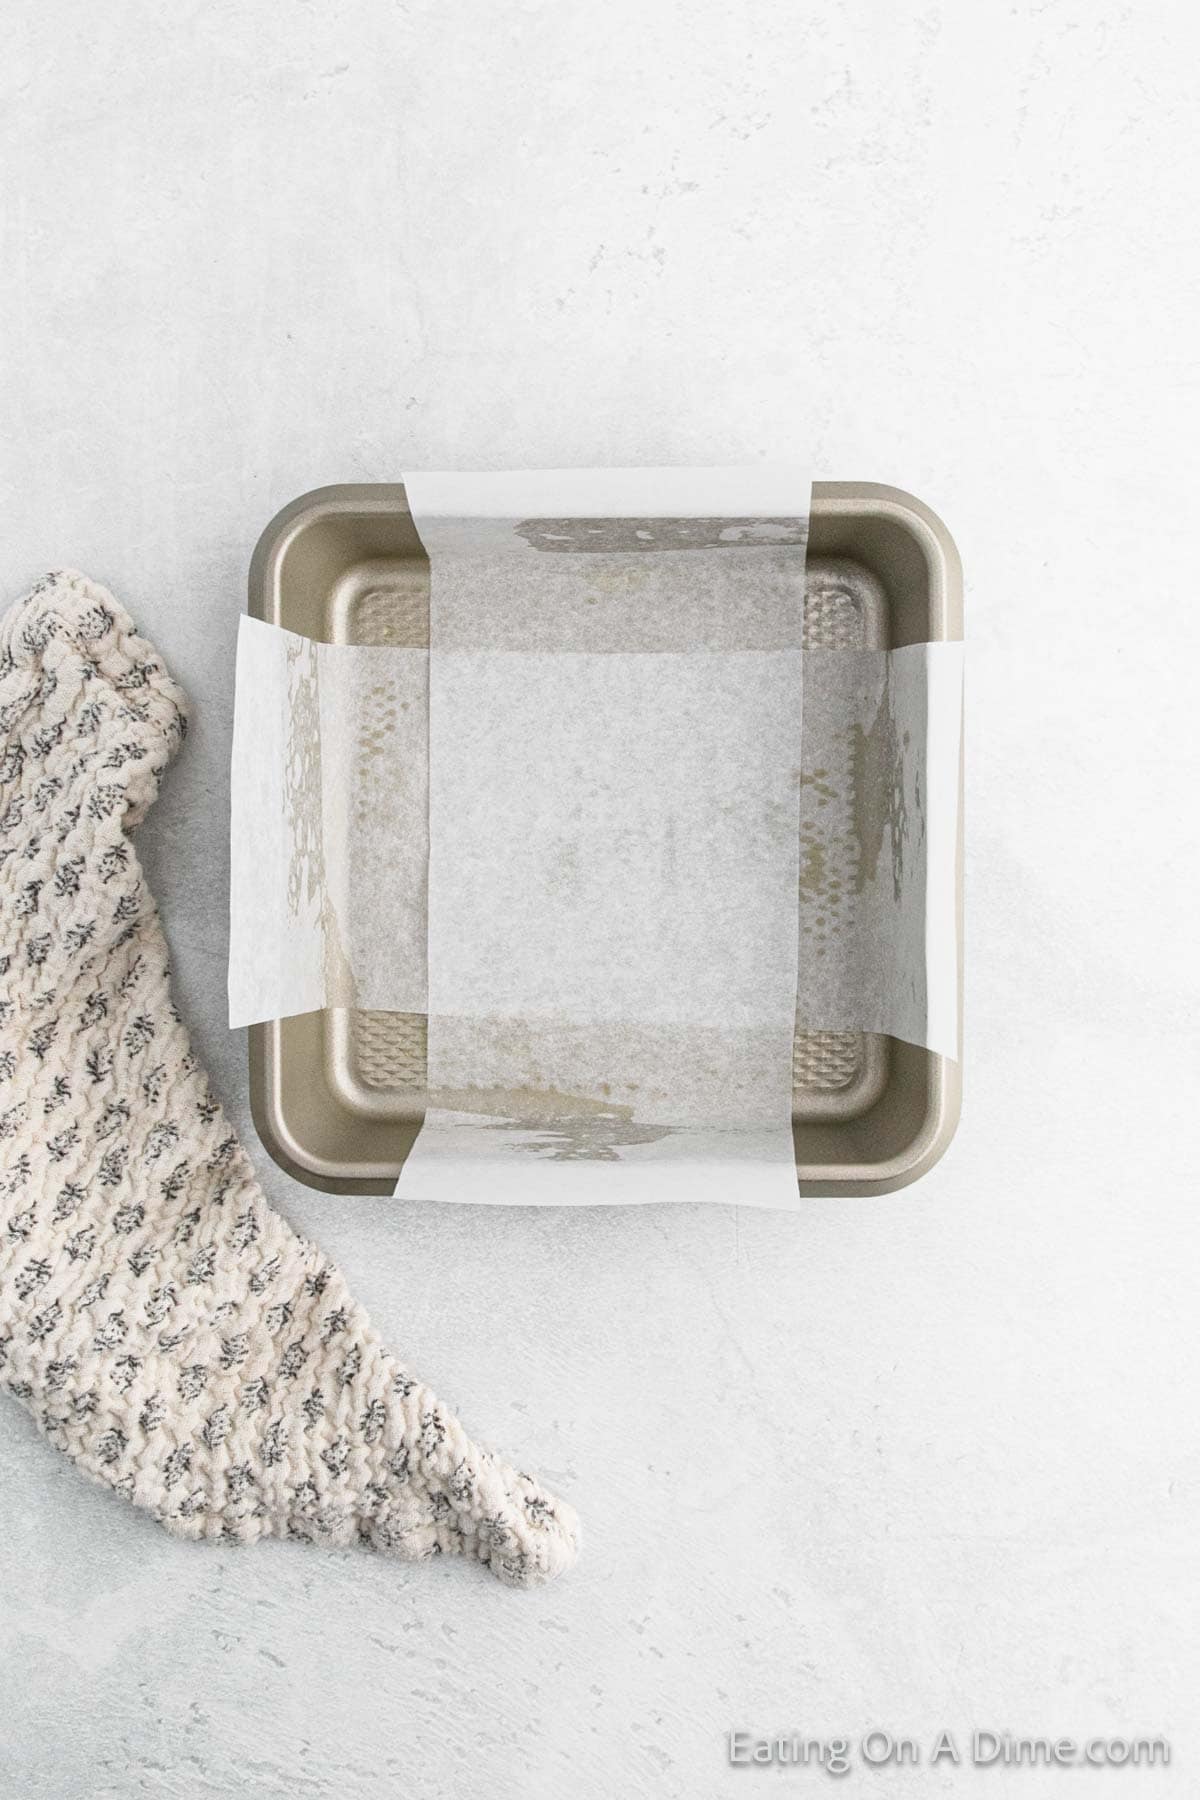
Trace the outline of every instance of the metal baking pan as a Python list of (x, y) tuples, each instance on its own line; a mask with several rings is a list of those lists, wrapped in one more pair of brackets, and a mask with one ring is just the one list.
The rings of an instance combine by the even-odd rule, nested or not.
[[(417, 1015), (329, 1009), (249, 1028), (251, 1106), (257, 1129), (275, 1161), (305, 1184), (333, 1193), (390, 1194), (424, 1116), (425, 1018)], [(338, 485), (305, 494), (278, 513), (256, 546), (250, 569), (249, 606), (252, 615), (321, 641), (419, 647), (429, 640), (429, 567), (400, 485)], [(796, 1034), (793, 1121), (799, 1194), (809, 1196), (883, 1194), (914, 1181), (942, 1156), (959, 1121), (961, 1064), (895, 1039), (865, 1033), (831, 1031)], [(883, 648), (962, 637), (962, 590), (959, 558), (946, 528), (923, 503), (894, 488), (867, 483), (816, 483), (813, 490), (807, 574), (806, 642), (821, 648)], [(958, 843), (960, 1012), (961, 1016), (961, 781)]]

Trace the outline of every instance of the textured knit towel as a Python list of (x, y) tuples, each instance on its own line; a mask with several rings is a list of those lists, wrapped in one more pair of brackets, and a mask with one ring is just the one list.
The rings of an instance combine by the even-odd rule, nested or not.
[(573, 1560), (577, 1524), (566, 1506), (468, 1440), (458, 1422), (385, 1351), (336, 1267), (268, 1208), (245, 1154), (196, 1062), (169, 993), (166, 944), (128, 833), (145, 814), (186, 728), (184, 696), (111, 595), (77, 574), (53, 574), (0, 623), (0, 1382), (28, 1407), (47, 1437), (83, 1468), (184, 1536), (246, 1541), (272, 1534), (344, 1544), (359, 1540), (413, 1559), (447, 1551), (471, 1555), (517, 1586), (553, 1576)]

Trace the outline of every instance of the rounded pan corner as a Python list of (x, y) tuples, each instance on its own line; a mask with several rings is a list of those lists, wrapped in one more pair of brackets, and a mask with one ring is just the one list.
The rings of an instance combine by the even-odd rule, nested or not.
[(931, 577), (931, 598), (942, 603), (945, 630), (939, 634), (951, 640), (963, 638), (963, 580), (961, 556), (955, 541), (944, 521), (928, 504), (907, 490), (889, 484), (872, 482), (817, 482), (813, 483), (814, 510), (822, 500), (841, 510), (889, 518), (902, 527), (921, 549)]
[(831, 1173), (805, 1175), (804, 1168), (798, 1168), (798, 1188), (801, 1198), (858, 1198), (885, 1197), (915, 1184), (941, 1161), (954, 1139), (961, 1119), (962, 1099), (962, 1064), (945, 1057), (934, 1057), (937, 1071), (934, 1104), (929, 1108), (921, 1129), (904, 1149), (888, 1160), (862, 1166), (842, 1179)]
[(325, 485), (306, 491), (283, 506), (271, 519), (260, 534), (251, 555), (248, 574), (249, 608), (253, 616), (276, 622), (271, 602), (275, 584), (274, 577), (285, 549), (308, 529), (338, 515), (401, 509), (407, 511), (407, 495), (402, 483), (340, 483)]
[(278, 1059), (276, 1042), (277, 1022), (252, 1024), (247, 1029), (249, 1076), (249, 1098), (252, 1121), (260, 1141), (274, 1163), (288, 1175), (310, 1186), (324, 1186), (306, 1165), (302, 1146), (295, 1143), (283, 1125), (277, 1090)]
[(894, 1171), (882, 1171), (880, 1193), (890, 1193), (908, 1187), (920, 1179), (942, 1160), (955, 1138), (961, 1117), (962, 1099), (961, 1065), (947, 1058), (939, 1058), (938, 1104), (932, 1111), (925, 1128), (898, 1163)]
[(952, 563), (955, 573), (961, 576), (961, 562), (956, 543), (941, 517), (924, 501), (907, 490), (890, 484), (871, 482), (829, 482), (817, 481), (813, 483), (813, 499), (855, 503), (857, 510), (886, 511), (897, 517), (911, 519), (922, 534), (927, 533), (936, 543), (939, 551)]
[(279, 1055), (278, 1035), (279, 1021), (252, 1025), (248, 1029), (249, 1095), (252, 1121), (258, 1137), (273, 1162), (289, 1177), (309, 1188), (329, 1194), (385, 1194), (391, 1191), (387, 1184), (345, 1175), (312, 1155), (285, 1125), (278, 1089)]

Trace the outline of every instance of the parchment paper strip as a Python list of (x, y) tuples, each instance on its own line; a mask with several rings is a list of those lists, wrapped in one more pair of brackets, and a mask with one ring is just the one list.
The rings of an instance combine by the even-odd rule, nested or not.
[(808, 652), (805, 679), (797, 1024), (799, 1030), (855, 1029), (888, 1034), (958, 1058), (957, 818), (962, 715), (962, 643), (930, 643), (885, 652), (836, 650)]
[(430, 682), (429, 1114), (396, 1191), (414, 1197), (495, 1199), (511, 1164), (511, 1197), (531, 1199), (530, 1174), (545, 1198), (599, 1198), (595, 1170), (642, 1197), (649, 1163), (655, 1198), (694, 1198), (694, 1165), (709, 1158), (716, 1139), (747, 1181), (782, 1199), (795, 1192), (790, 1116), (796, 988), (804, 559), (809, 485), (796, 471), (753, 473), (620, 471), (585, 477), (409, 477), (406, 490), (431, 561)]
[(425, 651), (321, 644), (246, 617), (239, 632), (233, 751), (231, 865), (230, 1024), (236, 1026), (333, 1005), (418, 1013), (426, 1011), (426, 898), (428, 851), (428, 657)]

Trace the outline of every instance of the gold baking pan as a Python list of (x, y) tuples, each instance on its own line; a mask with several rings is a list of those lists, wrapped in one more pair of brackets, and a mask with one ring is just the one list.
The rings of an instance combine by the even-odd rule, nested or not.
[[(329, 1009), (249, 1028), (251, 1106), (257, 1128), (273, 1159), (299, 1180), (327, 1192), (390, 1194), (424, 1116), (425, 1020), (421, 1015)], [(429, 640), (429, 567), (400, 485), (334, 485), (302, 496), (278, 513), (257, 544), (250, 569), (249, 610), (254, 616), (323, 642), (420, 646)], [(954, 1132), (960, 1111), (961, 1064), (898, 1040), (855, 1031), (798, 1032), (795, 1043), (793, 1125), (800, 1195), (869, 1195), (890, 1192), (918, 1178), (942, 1155)], [(805, 643), (814, 648), (887, 648), (962, 637), (962, 583), (958, 554), (944, 526), (924, 504), (897, 489), (869, 483), (815, 483), (808, 549)], [(961, 910), (962, 812), (960, 775), (958, 955), (961, 1018), (962, 925)]]

